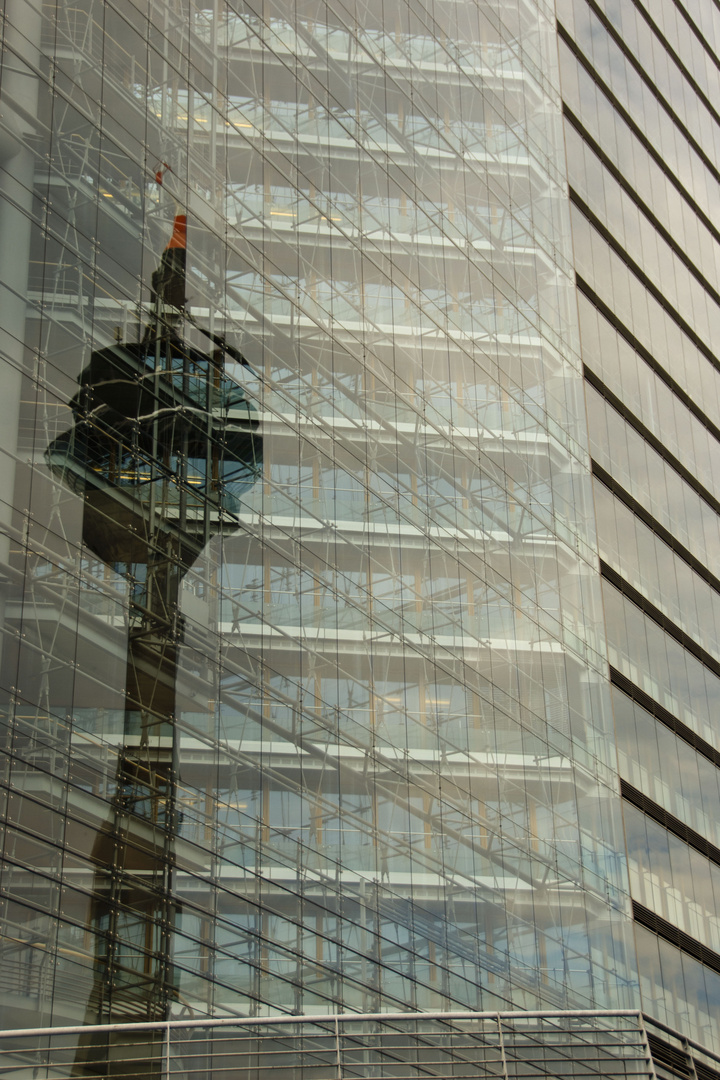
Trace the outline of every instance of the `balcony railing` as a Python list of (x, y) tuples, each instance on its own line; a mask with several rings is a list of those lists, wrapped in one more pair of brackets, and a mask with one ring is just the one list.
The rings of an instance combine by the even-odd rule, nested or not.
[(0, 1033), (0, 1077), (25, 1080), (122, 1076), (124, 1080), (153, 1076), (166, 1080), (236, 1080), (262, 1080), (362, 1080), (383, 1077), (405, 1080), (511, 1078), (601, 1077), (607, 1079), (633, 1077), (670, 1080), (688, 1076), (720, 1077), (720, 1056), (634, 1010), (341, 1014), (236, 1018), (17, 1030)]

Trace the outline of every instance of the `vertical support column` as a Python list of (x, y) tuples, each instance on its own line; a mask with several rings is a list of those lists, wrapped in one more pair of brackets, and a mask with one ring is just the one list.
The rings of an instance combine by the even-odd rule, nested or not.
[(170, 1080), (170, 1024), (166, 1021), (165, 1028), (166, 1036), (164, 1042), (164, 1080)]
[(510, 1080), (510, 1075), (508, 1071), (507, 1061), (502, 1024), (502, 1017), (498, 1014), (497, 1018), (498, 1030), (498, 1044), (500, 1052), (503, 1073), (502, 1074), (503, 1080)]
[(648, 1070), (647, 1072), (648, 1080), (658, 1080), (648, 1036), (643, 1014), (638, 1011), (637, 1018), (638, 1025), (645, 1053)]
[(336, 1064), (337, 1068), (336, 1073), (336, 1080), (342, 1080), (342, 1064), (340, 1038), (339, 1025), (338, 1017), (335, 1015), (334, 1022), (334, 1027), (336, 1050)]
[(6, 0), (2, 29), (4, 40), (2, 59), (2, 105), (0, 109), (0, 301), (0, 359), (2, 363), (3, 392), (0, 396), (0, 449), (5, 452), (0, 456), (0, 629), (4, 628), (5, 590), (3, 569), (9, 558), (10, 541), (5, 528), (10, 522), (15, 485), (15, 470), (25, 338), (35, 164), (34, 156), (30, 143), (36, 129), (41, 26), (40, 4), (33, 4), (26, 0)]

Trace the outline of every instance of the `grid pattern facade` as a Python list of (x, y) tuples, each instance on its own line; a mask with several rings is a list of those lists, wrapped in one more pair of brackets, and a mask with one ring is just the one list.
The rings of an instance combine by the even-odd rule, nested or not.
[(0, 987), (5, 1025), (294, 1011), (635, 1006), (636, 987), (600, 598), (571, 248), (553, 5), (544, 2), (276, 3), (4, 0), (2, 79), (0, 519), (2, 575), (3, 815)]
[(717, 1047), (720, 1003), (719, 847), (717, 825), (719, 748), (717, 715), (720, 693), (719, 580), (720, 522), (717, 331), (719, 323), (717, 199), (720, 188), (719, 70), (720, 16), (714, 2), (564, 0), (557, 7), (574, 242), (599, 546), (643, 1007), (657, 1018)]

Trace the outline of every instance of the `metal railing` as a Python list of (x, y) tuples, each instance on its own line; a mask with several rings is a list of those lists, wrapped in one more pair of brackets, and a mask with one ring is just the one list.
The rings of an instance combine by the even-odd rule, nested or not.
[(645, 1078), (660, 1080), (685, 1077), (720, 1078), (720, 1056), (634, 1010), (586, 1010), (533, 1012), (453, 1012), (302, 1015), (25, 1029), (0, 1033), (0, 1080), (62, 1080), (67, 1077), (178, 1080), (341, 1080), (412, 1080), (501, 1078), (505, 1080), (551, 1077)]

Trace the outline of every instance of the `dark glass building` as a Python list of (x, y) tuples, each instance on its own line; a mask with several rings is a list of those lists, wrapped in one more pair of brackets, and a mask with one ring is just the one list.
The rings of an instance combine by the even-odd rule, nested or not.
[(562, 3), (537, 0), (356, 1), (194, 0), (5, 0), (0, 78), (0, 735), (1, 739), (0, 1014), (5, 1028), (294, 1014), (637, 1009), (717, 1049), (720, 953), (713, 889), (720, 861), (715, 706), (720, 654), (715, 626), (718, 508), (714, 485), (715, 284), (715, 4)]

